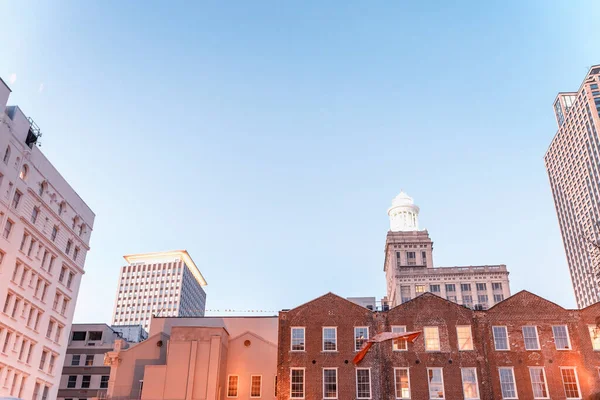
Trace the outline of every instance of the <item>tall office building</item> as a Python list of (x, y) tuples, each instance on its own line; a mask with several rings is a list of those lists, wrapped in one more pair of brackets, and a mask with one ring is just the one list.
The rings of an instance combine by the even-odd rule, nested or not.
[(402, 192), (393, 200), (388, 212), (390, 227), (386, 239), (384, 268), (387, 284), (387, 299), (392, 307), (404, 303), (425, 292), (430, 292), (454, 302), (472, 308), (486, 309), (510, 296), (508, 273), (505, 265), (462, 266), (448, 267), (434, 267), (433, 258), (433, 243), (427, 230), (420, 230), (418, 221), (419, 207), (415, 205), (412, 198)]
[(142, 254), (128, 255), (124, 257), (128, 264), (121, 268), (113, 315), (113, 325), (142, 325), (144, 329), (149, 330), (151, 316), (204, 316), (205, 309), (206, 295), (202, 287), (207, 285), (206, 281), (186, 250)]
[(596, 244), (600, 238), (600, 173), (600, 142), (598, 134), (600, 130), (600, 89), (600, 64), (590, 69), (578, 91), (574, 92), (559, 93), (554, 103), (554, 108), (558, 129), (545, 155), (545, 163), (551, 187), (578, 307), (582, 308), (600, 301), (600, 255)]
[(43, 154), (36, 145), (41, 135), (38, 126), (16, 106), (5, 107), (11, 90), (0, 78), (0, 318), (0, 396), (12, 396), (25, 399), (42, 400), (56, 399), (61, 373), (61, 366), (65, 357), (70, 329), (95, 217), (92, 211)]

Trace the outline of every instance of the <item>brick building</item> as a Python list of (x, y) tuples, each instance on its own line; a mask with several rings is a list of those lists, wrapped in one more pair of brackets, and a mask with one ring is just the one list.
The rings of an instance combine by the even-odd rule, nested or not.
[[(281, 311), (279, 318), (278, 390), (279, 399), (449, 399), (529, 399), (540, 398), (563, 399), (587, 399), (600, 392), (600, 302), (582, 310), (567, 310), (536, 295), (523, 291), (484, 311), (476, 311), (428, 293), (384, 312), (375, 312), (330, 293), (290, 310)], [(355, 367), (353, 360), (363, 342), (378, 332), (422, 331), (421, 336), (413, 343), (396, 340), (374, 344), (361, 362)]]

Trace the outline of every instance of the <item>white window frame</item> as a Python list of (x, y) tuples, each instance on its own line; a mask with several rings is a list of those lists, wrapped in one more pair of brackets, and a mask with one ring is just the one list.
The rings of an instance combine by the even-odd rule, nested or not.
[[(372, 381), (371, 368), (355, 368), (355, 373), (356, 399), (371, 399), (372, 397)], [(365, 370), (369, 371), (369, 396), (367, 397), (359, 397), (358, 384), (358, 371), (360, 370)]]
[(430, 399), (431, 391), (429, 373), (430, 370), (440, 370), (441, 381), (442, 389), (442, 396), (444, 397), (438, 398), (433, 398), (436, 399), (446, 399), (445, 392), (444, 376), (443, 371), (443, 367), (428, 367), (427, 370), (427, 376), (426, 376), (428, 387), (428, 396)]
[[(252, 374), (250, 377), (250, 390), (249, 392), (250, 396), (248, 397), (253, 398), (261, 398), (262, 396), (262, 375), (256, 374)], [(254, 377), (259, 377), (260, 379), (259, 395), (257, 396), (253, 396), (252, 393), (252, 387), (253, 383), (252, 381)]]
[[(507, 326), (492, 326), (492, 330), (494, 342), (494, 347), (496, 351), (510, 351), (510, 344)], [(506, 338), (507, 348), (505, 349), (501, 349), (497, 348), (496, 343), (496, 334), (494, 328), (503, 328), (506, 334)]]
[[(337, 334), (337, 326), (323, 326), (322, 329), (322, 352), (337, 352), (338, 347)], [(331, 350), (326, 350), (325, 347), (325, 330), (327, 329), (333, 329), (335, 333), (335, 349)]]
[[(290, 368), (290, 376), (289, 374), (290, 380), (289, 379), (290, 384), (290, 399), (305, 399), (306, 395), (306, 373), (305, 368), (293, 367), (294, 368)], [(293, 397), (292, 394), (292, 377), (293, 371), (302, 371), (302, 397)]]
[[(553, 339), (555, 343), (555, 346), (556, 350), (561, 351), (567, 351), (572, 350), (572, 344), (570, 339), (570, 335), (568, 327), (568, 325), (553, 325), (552, 328), (553, 335)], [(564, 327), (565, 329), (568, 344), (568, 348), (558, 348), (556, 345), (556, 338), (554, 330), (555, 326), (556, 328), (560, 327)]]
[[(322, 381), (323, 399), (337, 399), (339, 395), (338, 373), (338, 368), (336, 367), (323, 367), (322, 370)], [(336, 390), (335, 397), (327, 397), (325, 396), (326, 392), (325, 387), (325, 371), (328, 370), (334, 370), (335, 372), (335, 386)]]
[[(424, 326), (423, 329), (423, 335), (425, 351), (428, 352), (440, 352), (441, 350), (441, 345), (439, 331), (439, 327), (437, 326)], [(427, 349), (427, 339), (426, 330), (429, 329), (436, 329), (437, 331), (437, 338), (438, 348), (436, 349), (430, 350), (432, 349)]]
[[(527, 369), (529, 370), (530, 381), (532, 389), (532, 392), (534, 396), (534, 399), (550, 399), (549, 392), (548, 383), (547, 378), (545, 372), (545, 368), (542, 366), (531, 366)], [(543, 378), (547, 396), (545, 397), (536, 397), (533, 385), (534, 385), (533, 381), (531, 378), (531, 371), (535, 369), (541, 369), (542, 371)]]
[[(459, 351), (472, 351), (474, 350), (474, 346), (472, 330), (472, 326), (470, 325), (458, 325), (456, 326), (457, 338), (457, 346)], [(462, 349), (461, 346), (459, 334), (459, 328), (467, 328), (469, 329), (470, 343), (470, 348), (466, 349)]]
[[(514, 367), (510, 366), (511, 367), (499, 367), (498, 370), (501, 392), (502, 398), (503, 400), (508, 399), (518, 399), (518, 390), (514, 373)], [(503, 369), (510, 370), (511, 372), (515, 395), (514, 397), (504, 397), (502, 393), (502, 384), (500, 372)]]
[[(404, 339), (393, 339), (392, 342), (392, 350), (396, 352), (399, 352), (408, 351), (408, 347), (407, 343), (409, 343)], [(395, 328), (403, 329), (403, 332), (395, 332), (396, 333), (406, 333), (407, 329), (405, 325), (393, 325), (391, 326), (391, 330), (393, 333)], [(404, 349), (396, 348), (396, 341), (401, 341), (405, 344), (405, 348)]]
[[(295, 352), (305, 352), (306, 350), (306, 331), (305, 327), (293, 326), (290, 331), (290, 351)], [(293, 336), (294, 330), (302, 330), (303, 334), (303, 341), (304, 341), (302, 350), (298, 350), (293, 348), (294, 344), (294, 334)]]
[[(395, 367), (394, 370), (394, 384), (395, 398), (401, 400), (399, 399), (406, 400), (411, 399), (412, 395), (411, 391), (410, 374), (410, 368), (406, 367)], [(398, 396), (397, 385), (397, 376), (396, 371), (398, 371), (399, 370), (405, 370), (407, 374), (408, 382), (408, 388), (409, 396), (407, 397)]]
[[(234, 374), (230, 374), (229, 376), (228, 374), (227, 380), (226, 397), (229, 398), (237, 398), (239, 395), (239, 375)], [(235, 377), (237, 378), (236, 385), (236, 395), (234, 396), (230, 396), (229, 393), (229, 389), (230, 379), (231, 377)]]
[[(559, 368), (560, 369), (562, 386), (563, 386), (563, 393), (565, 394), (565, 398), (568, 400), (579, 400), (583, 398), (581, 388), (578, 377), (577, 368), (573, 366), (573, 367), (568, 366), (564, 366)], [(562, 371), (567, 369), (575, 371), (574, 372), (575, 379), (577, 386), (579, 396), (577, 397), (567, 397), (565, 385), (564, 378), (562, 374)]]
[[(366, 343), (368, 341), (370, 336), (369, 327), (367, 326), (355, 326), (354, 329), (354, 351), (357, 352), (362, 348), (362, 344), (360, 348), (357, 348), (357, 339), (358, 341), (357, 334), (357, 329), (364, 329), (366, 328), (367, 333), (367, 337), (364, 339)], [(337, 339), (336, 341), (336, 348), (337, 346)], [(337, 332), (336, 334), (336, 340), (337, 338)]]
[[(597, 325), (589, 324), (588, 328), (593, 351), (600, 351), (600, 329)], [(594, 331), (595, 331), (597, 330), (598, 337), (594, 339)], [(597, 346), (594, 346), (596, 342)]]
[[(537, 351), (541, 350), (541, 348), (539, 340), (539, 334), (537, 328), (537, 326), (533, 325), (524, 325), (526, 326), (522, 326), (522, 331), (524, 343), (525, 350), (528, 351)], [(533, 349), (528, 349), (527, 346), (527, 342), (525, 336), (525, 328), (534, 328), (536, 337), (537, 348)]]
[[(480, 395), (478, 383), (477, 368), (475, 367), (464, 367), (466, 368), (461, 368), (461, 382), (463, 390), (463, 396), (465, 400), (478, 400), (480, 399)], [(464, 378), (464, 371), (466, 370), (472, 370), (476, 373), (474, 374), (475, 378), (475, 385), (477, 397), (471, 397), (467, 398), (466, 395), (464, 387), (465, 383)]]

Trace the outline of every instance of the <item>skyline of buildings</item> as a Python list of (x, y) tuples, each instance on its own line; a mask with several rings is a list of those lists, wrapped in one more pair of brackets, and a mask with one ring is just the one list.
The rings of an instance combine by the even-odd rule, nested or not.
[(34, 121), (26, 116), (18, 106), (6, 106), (11, 90), (0, 78), (0, 205), (0, 317), (0, 395), (47, 400), (56, 398), (70, 330), (95, 218), (92, 211), (37, 147), (41, 133)]
[(598, 135), (600, 131), (600, 65), (594, 65), (589, 70), (577, 92), (562, 92), (557, 95), (554, 104), (554, 111), (558, 125), (558, 129), (545, 155), (544, 159), (551, 188), (576, 300), (577, 306), (581, 308), (600, 301), (600, 252), (598, 245), (600, 238), (600, 139)]

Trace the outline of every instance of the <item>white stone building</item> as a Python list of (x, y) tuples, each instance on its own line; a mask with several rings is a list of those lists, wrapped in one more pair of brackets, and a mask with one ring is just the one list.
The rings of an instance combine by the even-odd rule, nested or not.
[(41, 134), (36, 125), (16, 106), (5, 107), (11, 90), (0, 78), (0, 332), (0, 396), (13, 396), (25, 399), (48, 400), (56, 398), (72, 320), (95, 216), (92, 211), (42, 153), (36, 144)]
[(384, 268), (387, 284), (387, 297), (391, 307), (405, 302), (425, 292), (430, 292), (457, 303), (473, 308), (487, 309), (510, 295), (508, 272), (505, 265), (434, 267), (433, 258), (433, 243), (426, 230), (419, 230), (418, 219), (419, 209), (408, 195), (402, 191), (393, 201), (388, 213), (390, 220), (390, 229), (386, 239)]
[(174, 316), (189, 317), (194, 316), (199, 317), (204, 316), (205, 311), (206, 295), (202, 287), (207, 285), (206, 281), (186, 250), (171, 251), (123, 256), (129, 265), (121, 267), (113, 314), (113, 325), (142, 325), (146, 331), (149, 331), (151, 316), (156, 315), (162, 317)]

